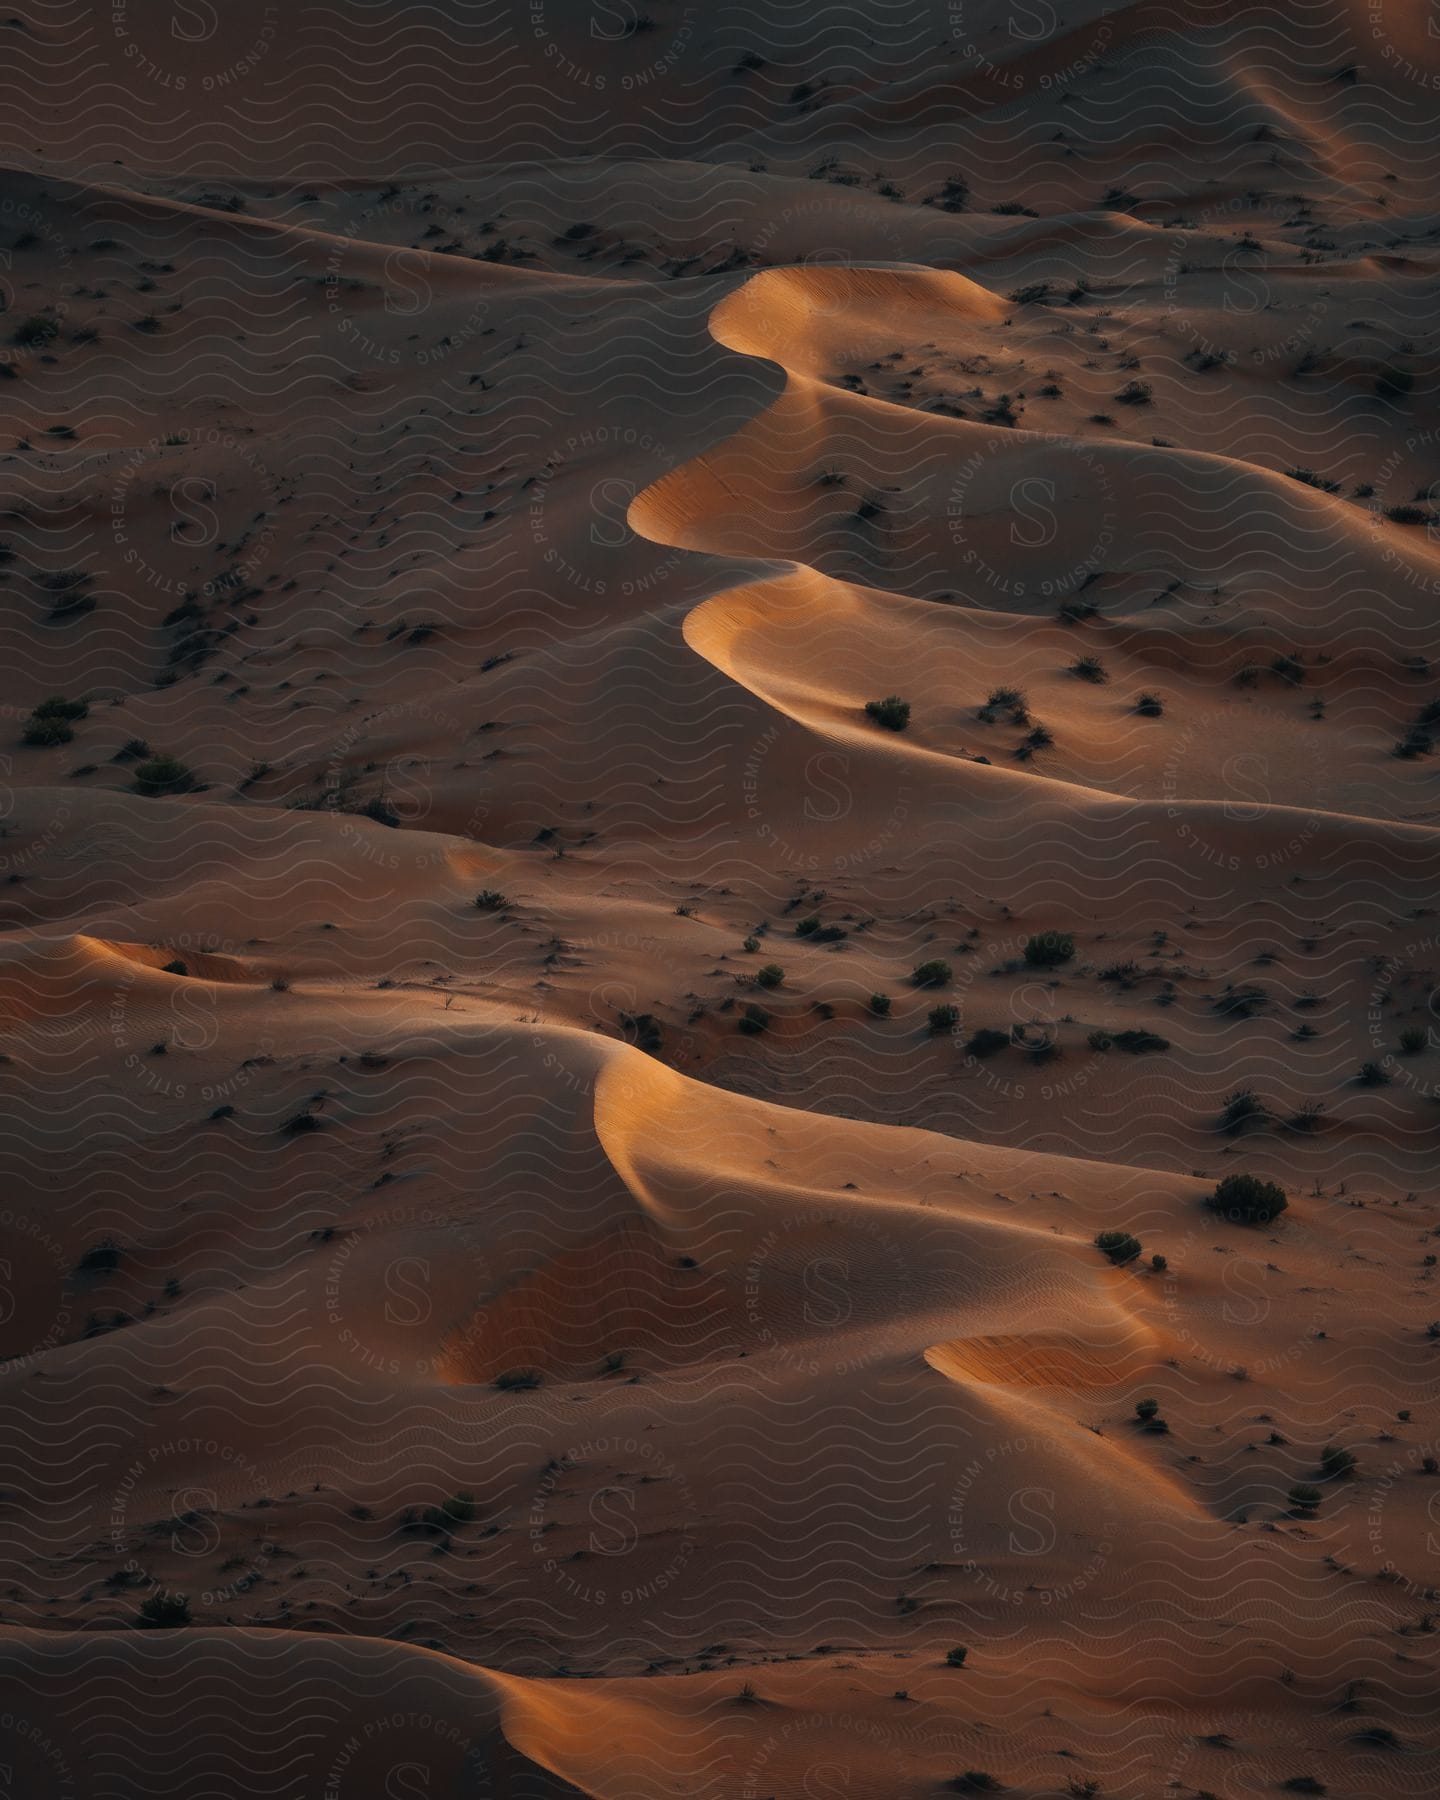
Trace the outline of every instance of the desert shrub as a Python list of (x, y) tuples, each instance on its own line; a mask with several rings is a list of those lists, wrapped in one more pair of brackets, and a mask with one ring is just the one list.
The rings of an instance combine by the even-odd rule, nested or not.
[(22, 732), (22, 740), (27, 746), (50, 748), (71, 742), (75, 735), (69, 724), (61, 717), (32, 715), (26, 722)]
[(1170, 1041), (1157, 1034), (1144, 1029), (1128, 1029), (1114, 1034), (1113, 1042), (1116, 1047), (1130, 1054), (1136, 1055), (1164, 1051), (1170, 1048)]
[(1107, 965), (1098, 971), (1098, 979), (1103, 982), (1116, 982), (1125, 987), (1133, 986), (1140, 974), (1139, 965), (1131, 959)]
[(627, 1041), (649, 1054), (658, 1055), (663, 1048), (664, 1042), (663, 1026), (656, 1016), (648, 1012), (632, 1013), (623, 1010), (618, 1013), (618, 1023)]
[(1075, 952), (1075, 941), (1072, 933), (1048, 932), (1032, 936), (1028, 939), (1024, 948), (1024, 961), (1029, 967), (1049, 968), (1058, 966), (1073, 959)]
[(1113, 1263), (1119, 1265), (1130, 1262), (1140, 1255), (1142, 1248), (1140, 1241), (1131, 1234), (1122, 1230), (1113, 1229), (1100, 1232), (1094, 1239), (1095, 1247)]
[(1269, 997), (1263, 988), (1256, 984), (1237, 984), (1228, 984), (1221, 993), (1213, 997), (1210, 1002), (1213, 1012), (1223, 1017), (1247, 1020), (1263, 1011), (1268, 1002)]
[(1081, 679), (1096, 684), (1103, 683), (1107, 678), (1103, 664), (1098, 657), (1088, 654), (1080, 657), (1069, 668), (1069, 672)]
[(944, 1004), (931, 1009), (928, 1015), (928, 1028), (932, 1035), (952, 1031), (959, 1020), (959, 1011), (954, 1005)]
[(1223, 1100), (1219, 1128), (1232, 1136), (1249, 1126), (1263, 1123), (1269, 1116), (1268, 1109), (1251, 1088), (1246, 1087), (1234, 1091)]
[(1001, 393), (982, 410), (982, 418), (987, 422), (1013, 427), (1018, 423), (1019, 414), (1016, 409), (1012, 395), (1008, 393)]
[(18, 346), (28, 348), (42, 348), (48, 346), (59, 334), (58, 322), (42, 314), (31, 314), (21, 321), (12, 334), (11, 341)]
[(163, 754), (151, 758), (137, 766), (134, 772), (133, 784), (136, 791), (150, 797), (184, 793), (192, 790), (197, 784), (195, 775), (185, 764), (175, 757)]
[(1424, 1028), (1414, 1027), (1407, 1027), (1399, 1034), (1399, 1047), (1402, 1054), (1415, 1056), (1427, 1048), (1429, 1039), (1428, 1031)]
[(771, 1016), (765, 1008), (752, 1003), (746, 1006), (738, 1022), (739, 1031), (748, 1035), (757, 1035), (765, 1031), (770, 1024)]
[(1391, 1079), (1383, 1067), (1375, 1061), (1367, 1061), (1361, 1064), (1355, 1079), (1359, 1086), (1371, 1088), (1388, 1085)]
[(1297, 1132), (1308, 1134), (1316, 1132), (1320, 1129), (1324, 1121), (1325, 1109), (1322, 1102), (1313, 1100), (1303, 1104), (1300, 1109), (1291, 1115), (1286, 1122), (1288, 1129)]
[(32, 717), (57, 717), (69, 721), (82, 720), (88, 716), (89, 708), (88, 702), (81, 700), (68, 700), (61, 696), (51, 696), (39, 704), (32, 713)]
[(1011, 1040), (1008, 1033), (992, 1028), (980, 1028), (975, 1031), (967, 1042), (965, 1048), (968, 1055), (983, 1059), (995, 1054), (1007, 1047)]
[(1150, 1260), (1152, 1269), (1158, 1273), (1164, 1273), (1168, 1267), (1168, 1259), (1162, 1254), (1156, 1253), (1151, 1256)]
[(1330, 1445), (1321, 1450), (1320, 1463), (1323, 1475), (1330, 1479), (1336, 1479), (1351, 1474), (1357, 1466), (1357, 1459), (1353, 1452), (1340, 1446)]
[(757, 986), (769, 990), (778, 989), (784, 982), (784, 969), (776, 963), (767, 963), (757, 970), (754, 979)]
[(142, 1628), (173, 1628), (187, 1626), (191, 1623), (188, 1597), (182, 1594), (162, 1591), (148, 1597), (140, 1606), (136, 1624)]
[(1087, 1038), (1087, 1044), (1089, 1048), (1098, 1052), (1108, 1052), (1112, 1047), (1114, 1041), (1110, 1033), (1102, 1028), (1091, 1031)]
[(61, 696), (51, 696), (35, 707), (23, 727), (23, 740), (28, 746), (49, 747), (69, 742), (73, 739), (72, 723), (88, 716), (88, 702), (68, 700)]
[(1030, 705), (1022, 688), (992, 688), (984, 706), (978, 710), (986, 725), (994, 723), (995, 713), (1008, 713), (1012, 725), (1030, 725)]
[(1121, 404), (1139, 406), (1151, 403), (1153, 396), (1153, 390), (1150, 384), (1142, 380), (1132, 380), (1114, 395), (1115, 401)]
[(1136, 1402), (1135, 1411), (1137, 1417), (1142, 1423), (1159, 1416), (1160, 1404), (1155, 1398), (1146, 1398)]
[(985, 1771), (969, 1770), (954, 1778), (949, 1784), (951, 1790), (965, 1795), (998, 1793), (1003, 1791), (1003, 1786), (994, 1776)]
[(795, 936), (800, 937), (808, 936), (820, 930), (821, 922), (818, 917), (812, 915), (798, 921), (794, 928)]
[(496, 1389), (503, 1392), (530, 1391), (536, 1389), (542, 1384), (541, 1372), (533, 1368), (517, 1368), (503, 1372), (496, 1377), (493, 1384)]
[(1281, 1791), (1308, 1796), (1324, 1796), (1328, 1791), (1324, 1783), (1312, 1776), (1298, 1776), (1290, 1778), (1281, 1784)]
[(891, 999), (888, 995), (878, 992), (871, 995), (869, 1002), (869, 1008), (871, 1013), (879, 1017), (887, 1017), (891, 1010)]
[(1403, 525), (1429, 525), (1433, 516), (1427, 509), (1407, 503), (1388, 508), (1385, 517), (1392, 522)]
[(1146, 692), (1138, 696), (1134, 709), (1137, 714), (1147, 717), (1157, 717), (1163, 714), (1163, 703), (1160, 698), (1152, 693)]
[(1284, 1190), (1276, 1184), (1250, 1174), (1234, 1174), (1223, 1178), (1208, 1198), (1206, 1204), (1233, 1222), (1251, 1224), (1269, 1223), (1287, 1209), (1288, 1202)]
[(425, 1515), (425, 1522), (436, 1528), (449, 1532), (462, 1525), (473, 1523), (479, 1513), (474, 1494), (467, 1491), (461, 1491), (450, 1496), (437, 1506), (429, 1509)]
[(880, 700), (872, 700), (866, 703), (865, 712), (867, 716), (882, 727), (897, 732), (905, 730), (910, 722), (911, 704), (907, 701), (893, 695)]
[(1027, 760), (1038, 750), (1053, 747), (1055, 741), (1053, 734), (1048, 727), (1038, 723), (1027, 735), (1017, 751), (1017, 756), (1022, 760)]
[(964, 1666), (968, 1656), (968, 1649), (964, 1647), (955, 1647), (946, 1652), (946, 1666), (952, 1668), (959, 1668)]
[(936, 988), (945, 986), (952, 980), (953, 972), (950, 964), (941, 959), (930, 959), (917, 964), (913, 969), (911, 977), (912, 985), (921, 988)]
[(82, 1254), (76, 1266), (79, 1273), (111, 1273), (119, 1266), (123, 1253), (119, 1244), (112, 1238), (104, 1238), (89, 1248)]
[(1295, 467), (1286, 471), (1289, 478), (1326, 493), (1334, 494), (1340, 491), (1341, 483), (1323, 477), (1316, 471), (1307, 467)]
[(1298, 1511), (1305, 1512), (1312, 1511), (1320, 1505), (1322, 1498), (1320, 1490), (1311, 1483), (1296, 1483), (1289, 1489), (1287, 1497), (1290, 1506)]
[(482, 890), (475, 896), (474, 905), (476, 909), (489, 912), (496, 912), (509, 907), (511, 903), (506, 895), (498, 890), (487, 888)]

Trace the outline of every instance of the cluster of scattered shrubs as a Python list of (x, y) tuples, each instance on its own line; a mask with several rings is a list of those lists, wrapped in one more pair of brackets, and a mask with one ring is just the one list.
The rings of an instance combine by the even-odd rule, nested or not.
[(1028, 761), (1035, 751), (1053, 746), (1054, 738), (1048, 727), (1042, 724), (1032, 724), (1031, 717), (1023, 690), (1001, 685), (993, 689), (982, 706), (976, 710), (979, 721), (986, 724), (995, 724), (998, 715), (1003, 713), (1013, 725), (1032, 727), (1015, 751), (1016, 758)]

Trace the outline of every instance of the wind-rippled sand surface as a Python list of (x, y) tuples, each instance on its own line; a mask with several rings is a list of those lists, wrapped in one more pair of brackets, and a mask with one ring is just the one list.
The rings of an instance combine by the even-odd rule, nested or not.
[[(338, 1), (291, 6), (31, 3), (1, 21), (0, 705), (0, 1184), (0, 1763), (30, 1797), (918, 1800), (923, 1796), (1423, 1800), (1440, 1790), (1440, 1296), (1440, 805), (1439, 36), (1420, 3), (755, 6)], [(1251, 1224), (1206, 1205), (1228, 1175), (1279, 1184), (1285, 1212)]]

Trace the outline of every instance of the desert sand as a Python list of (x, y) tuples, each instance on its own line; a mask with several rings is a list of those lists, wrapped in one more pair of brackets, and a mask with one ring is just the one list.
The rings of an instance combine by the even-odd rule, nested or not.
[[(790, 7), (518, 3), (54, 4), (3, 20), (0, 785), (0, 1518), (0, 1756), (16, 1795), (918, 1800), (947, 1792), (1156, 1800), (1295, 1794), (1414, 1800), (1440, 1793), (1440, 1182), (1440, 325), (1440, 37), (1419, 3)], [(1286, 1210), (1251, 1223), (1207, 1203), (1230, 1175), (1277, 1185)]]

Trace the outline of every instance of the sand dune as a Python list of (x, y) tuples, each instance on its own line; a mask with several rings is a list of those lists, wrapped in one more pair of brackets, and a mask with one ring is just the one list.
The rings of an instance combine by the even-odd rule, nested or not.
[[(1436, 39), (1420, 8), (973, 4), (859, 9), (598, 5), (81, 8), (62, 0), (3, 21), (0, 659), (0, 1176), (0, 1628), (10, 1785), (25, 1795), (480, 1795), (615, 1800), (1316, 1794), (1418, 1800), (1440, 1789), (1436, 1689), (1438, 894)], [(1250, 1224), (1208, 1204), (1231, 1174), (1279, 1184), (1285, 1212)]]

